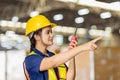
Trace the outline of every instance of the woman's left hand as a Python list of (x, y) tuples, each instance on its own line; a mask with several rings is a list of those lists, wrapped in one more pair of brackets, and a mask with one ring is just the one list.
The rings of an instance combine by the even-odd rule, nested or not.
[(78, 41), (76, 40), (71, 40), (70, 44), (69, 45), (68, 49), (71, 49), (78, 46)]

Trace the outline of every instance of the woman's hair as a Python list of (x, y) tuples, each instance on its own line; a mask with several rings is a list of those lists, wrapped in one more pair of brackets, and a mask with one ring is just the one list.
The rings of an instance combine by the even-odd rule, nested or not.
[(31, 44), (30, 48), (30, 52), (34, 51), (33, 50), (34, 47), (35, 49), (36, 41), (34, 37), (34, 35), (40, 35), (40, 34), (42, 30), (43, 29), (38, 29), (40, 30), (35, 31), (30, 39), (30, 44), (31, 42), (30, 46)]

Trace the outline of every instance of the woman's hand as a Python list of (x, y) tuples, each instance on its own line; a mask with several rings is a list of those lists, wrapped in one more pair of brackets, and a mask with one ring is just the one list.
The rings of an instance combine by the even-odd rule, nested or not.
[(80, 46), (82, 46), (82, 50), (85, 51), (87, 50), (92, 51), (96, 49), (97, 49), (97, 45), (95, 43), (103, 38), (101, 37), (99, 37), (95, 39), (82, 45)]
[(68, 48), (69, 48), (69, 50), (73, 48), (78, 46), (78, 44), (77, 40), (71, 40), (71, 41)]

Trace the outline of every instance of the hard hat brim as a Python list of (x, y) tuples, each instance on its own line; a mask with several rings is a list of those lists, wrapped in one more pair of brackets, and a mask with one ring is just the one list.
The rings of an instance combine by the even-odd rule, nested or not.
[(47, 25), (42, 27), (41, 29), (49, 26), (52, 28), (56, 27), (57, 25), (55, 23), (51, 23)]
[[(42, 27), (41, 29), (49, 26), (52, 28), (56, 27), (57, 25), (55, 23), (51, 23), (47, 25)], [(27, 36), (29, 36), (30, 32), (29, 34), (24, 34)]]
[(53, 28), (57, 26), (55, 23), (50, 23), (51, 27)]

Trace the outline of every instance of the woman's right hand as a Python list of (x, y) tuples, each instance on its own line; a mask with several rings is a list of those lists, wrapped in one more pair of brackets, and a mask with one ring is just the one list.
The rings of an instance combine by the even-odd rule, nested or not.
[(98, 41), (102, 39), (102, 37), (99, 37), (91, 41), (81, 45), (82, 50), (85, 51), (90, 50), (88, 51), (92, 51), (96, 49), (97, 49), (97, 45), (95, 43)]

